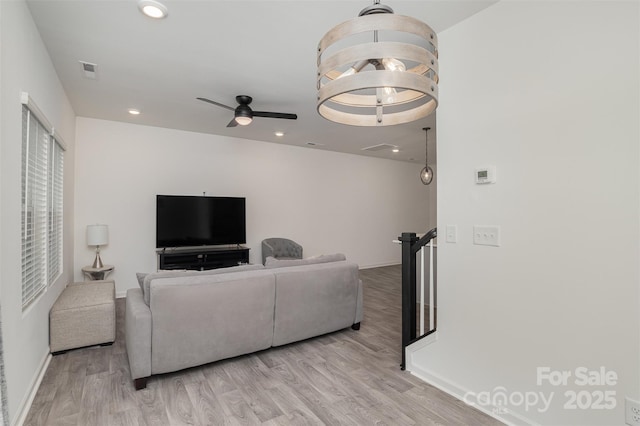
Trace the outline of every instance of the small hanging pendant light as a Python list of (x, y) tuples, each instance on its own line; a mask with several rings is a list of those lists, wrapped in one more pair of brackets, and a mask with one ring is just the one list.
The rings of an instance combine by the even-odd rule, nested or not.
[(433, 172), (431, 168), (428, 164), (428, 132), (430, 129), (430, 127), (423, 128), (426, 134), (425, 158), (425, 167), (421, 170), (420, 175), (420, 179), (424, 185), (428, 185), (432, 182), (433, 178)]

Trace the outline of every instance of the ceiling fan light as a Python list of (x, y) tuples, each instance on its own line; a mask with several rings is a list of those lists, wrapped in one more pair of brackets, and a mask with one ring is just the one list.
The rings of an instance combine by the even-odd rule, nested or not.
[(243, 126), (249, 125), (252, 121), (253, 115), (251, 108), (248, 106), (251, 102), (251, 98), (243, 95), (235, 98), (241, 104), (235, 109), (234, 118), (237, 124)]
[(247, 116), (239, 116), (235, 117), (235, 121), (236, 121), (238, 125), (244, 126), (248, 125), (252, 122), (252, 118)]

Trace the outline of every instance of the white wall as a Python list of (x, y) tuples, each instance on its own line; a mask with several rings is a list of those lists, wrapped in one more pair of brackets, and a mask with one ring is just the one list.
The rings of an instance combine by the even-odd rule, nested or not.
[[(438, 167), (435, 163), (430, 165), (433, 171), (433, 180), (426, 188), (428, 203), (428, 225), (425, 231), (431, 230), (433, 228), (437, 227), (437, 200), (438, 178), (439, 180), (438, 171)], [(440, 230), (443, 234), (444, 229)]]
[(251, 248), (250, 259), (253, 264), (261, 262), (260, 242), (265, 238), (279, 236), (295, 239), (303, 246), (305, 256), (341, 252), (363, 267), (399, 263), (400, 247), (390, 242), (404, 231), (423, 232), (428, 224), (427, 193), (418, 176), (420, 165), (219, 136), (84, 118), (77, 118), (77, 146), (75, 229), (76, 233), (75, 276), (81, 280), (81, 266), (89, 265), (94, 257), (92, 248), (86, 246), (85, 235), (86, 225), (93, 223), (109, 224), (110, 242), (101, 252), (104, 263), (115, 265), (114, 277), (119, 294), (136, 285), (135, 273), (155, 271), (157, 267), (155, 248), (155, 195), (162, 194), (238, 196), (247, 198), (247, 246)]
[[(49, 340), (48, 317), (49, 309), (72, 275), (73, 265), (73, 203), (75, 115), (68, 101), (26, 5), (24, 1), (0, 1), (0, 32), (3, 42), (1, 52), (1, 101), (0, 120), (1, 124), (0, 171), (1, 194), (0, 199), (0, 226), (2, 233), (0, 248), (2, 254), (0, 268), (0, 292), (2, 296), (2, 330), (9, 403), (9, 414), (14, 424), (48, 353)], [(64, 243), (63, 274), (46, 293), (26, 311), (22, 313), (21, 278), (21, 146), (22, 131), (20, 95), (22, 91), (28, 92), (60, 134), (68, 146), (65, 156), (64, 217)]]
[[(639, 4), (635, 2), (504, 2), (493, 6), (440, 34), (441, 102), (438, 112), (438, 164), (439, 168), (438, 225), (458, 224), (458, 244), (439, 243), (438, 340), (413, 354), (414, 372), (461, 396), (467, 391), (500, 393), (500, 385), (508, 396), (515, 392), (556, 392), (546, 413), (513, 404), (507, 408), (518, 417), (543, 424), (624, 424), (624, 396), (640, 400), (639, 247), (640, 186), (639, 171)], [(568, 389), (579, 392), (616, 391), (616, 409), (563, 409)], [(576, 386), (575, 368), (584, 367), (591, 369), (605, 368), (618, 374), (616, 386)], [(473, 224), (501, 225), (501, 248), (472, 245)], [(567, 386), (536, 385), (536, 367), (572, 371)], [(496, 165), (498, 183), (482, 186), (472, 183), (475, 166)]]

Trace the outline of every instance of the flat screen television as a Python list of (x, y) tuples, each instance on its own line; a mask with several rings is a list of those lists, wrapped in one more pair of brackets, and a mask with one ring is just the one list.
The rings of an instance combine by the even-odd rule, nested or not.
[(173, 247), (185, 247), (211, 245), (240, 244), (246, 243), (245, 198), (229, 197), (187, 196), (157, 195), (156, 248)]

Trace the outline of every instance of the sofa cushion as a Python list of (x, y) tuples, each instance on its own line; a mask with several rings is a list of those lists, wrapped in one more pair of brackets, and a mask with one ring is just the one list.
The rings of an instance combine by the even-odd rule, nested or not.
[(340, 252), (335, 254), (315, 256), (303, 259), (278, 259), (271, 257), (266, 258), (265, 267), (268, 269), (272, 269), (284, 267), (299, 266), (334, 262), (346, 260), (346, 256)]
[(202, 271), (191, 271), (193, 270), (185, 271), (184, 270), (178, 271), (162, 271), (160, 272), (147, 274), (144, 279), (142, 288), (145, 302), (149, 307), (150, 303), (150, 284), (152, 280), (162, 278), (186, 277), (223, 274), (240, 271), (244, 271), (264, 269), (264, 266), (260, 264), (251, 264), (247, 265), (243, 265), (225, 268), (221, 268)]
[(276, 269), (272, 271), (276, 277), (276, 298), (275, 305), (273, 346), (278, 346), (305, 339), (351, 326), (358, 318), (358, 303), (359, 275), (358, 265), (345, 261)]
[(154, 281), (150, 288), (152, 294), (150, 309), (153, 316), (151, 366), (152, 374), (165, 373), (269, 348), (272, 344), (274, 314), (275, 276), (271, 270), (246, 270), (245, 271), (221, 274), (166, 278)]

